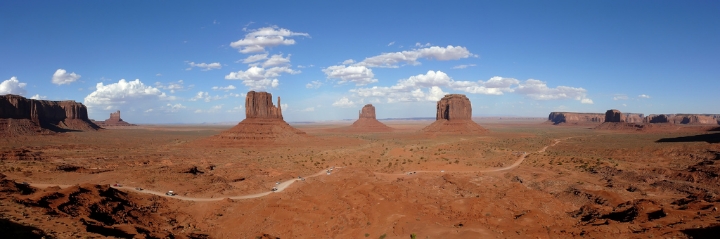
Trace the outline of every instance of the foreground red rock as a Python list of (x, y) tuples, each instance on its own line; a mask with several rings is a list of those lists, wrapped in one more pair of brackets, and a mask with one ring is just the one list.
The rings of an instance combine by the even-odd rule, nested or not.
[(487, 130), (473, 121), (472, 120), (472, 109), (470, 101), (465, 95), (459, 94), (449, 94), (438, 101), (437, 106), (436, 121), (422, 130), (423, 132), (442, 133), (458, 133), (463, 134), (482, 133), (487, 132)]
[(260, 144), (303, 141), (308, 137), (305, 132), (299, 130), (289, 125), (283, 118), (280, 106), (280, 97), (278, 97), (278, 106), (273, 105), (271, 93), (261, 92), (249, 91), (246, 96), (246, 118), (234, 127), (215, 136), (212, 140), (221, 144), (225, 143), (240, 144)]
[(110, 118), (104, 121), (94, 121), (92, 122), (96, 124), (99, 126), (103, 127), (124, 126), (136, 126), (135, 124), (131, 124), (123, 120), (120, 116), (120, 112), (119, 110), (113, 113), (110, 113)]
[(100, 128), (88, 119), (87, 109), (83, 104), (72, 101), (53, 101), (29, 99), (16, 95), (4, 95), (0, 97), (0, 134), (10, 136), (25, 135), (50, 134), (58, 132), (96, 130)]

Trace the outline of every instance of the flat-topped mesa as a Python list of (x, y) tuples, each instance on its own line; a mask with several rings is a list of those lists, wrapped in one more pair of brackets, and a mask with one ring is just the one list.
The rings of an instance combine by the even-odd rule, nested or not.
[(653, 114), (645, 118), (644, 122), (649, 123), (662, 123), (679, 124), (702, 125), (716, 125), (720, 124), (720, 114), (661, 114), (657, 115)]
[(282, 112), (280, 104), (280, 97), (278, 97), (278, 107), (275, 106), (272, 101), (272, 97), (271, 93), (265, 92), (259, 92), (251, 91), (247, 93), (245, 106), (246, 110), (246, 119), (254, 118), (273, 119), (283, 119)]
[(576, 124), (591, 123), (598, 124), (604, 122), (605, 118), (605, 115), (601, 113), (586, 113), (564, 112), (551, 112), (548, 117), (548, 120), (554, 124), (568, 123), (572, 124)]
[(436, 121), (422, 130), (423, 132), (440, 133), (448, 133), (471, 134), (488, 132), (487, 130), (473, 121), (472, 120), (472, 109), (470, 100), (465, 95), (459, 94), (448, 94), (437, 102)]
[(372, 119), (376, 119), (375, 107), (371, 104), (366, 104), (359, 112), (359, 118), (365, 118)]
[(465, 95), (461, 94), (448, 94), (440, 100), (437, 104), (437, 109), (436, 120), (442, 120), (440, 119), (451, 120), (470, 120), (472, 116), (472, 109), (470, 101)]
[[(59, 132), (71, 130), (96, 130), (100, 128), (89, 120), (86, 106), (80, 103), (73, 101), (52, 101), (28, 99), (18, 95), (1, 95), (0, 100), (0, 131), (13, 132), (13, 135), (31, 134), (42, 133), (39, 131), (47, 130), (55, 132)], [(30, 127), (26, 130), (14, 129), (15, 125), (26, 127)]]

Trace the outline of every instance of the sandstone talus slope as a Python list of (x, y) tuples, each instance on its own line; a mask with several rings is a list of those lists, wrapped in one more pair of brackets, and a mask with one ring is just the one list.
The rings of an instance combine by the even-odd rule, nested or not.
[(220, 143), (261, 144), (287, 142), (302, 141), (308, 137), (305, 132), (299, 130), (289, 125), (283, 120), (282, 113), (280, 106), (280, 99), (278, 96), (278, 106), (273, 105), (271, 93), (261, 92), (249, 91), (246, 96), (246, 118), (234, 127), (215, 136), (212, 140)]
[(0, 134), (11, 136), (16, 135), (25, 135), (44, 134), (56, 132), (96, 130), (100, 128), (88, 119), (87, 108), (83, 104), (72, 101), (53, 101), (29, 99), (16, 95), (2, 95), (0, 98)]
[(439, 100), (437, 104), (436, 121), (421, 130), (425, 132), (438, 133), (451, 133), (470, 134), (487, 132), (487, 130), (473, 121), (472, 120), (472, 109), (470, 100), (465, 95), (459, 94), (449, 94)]

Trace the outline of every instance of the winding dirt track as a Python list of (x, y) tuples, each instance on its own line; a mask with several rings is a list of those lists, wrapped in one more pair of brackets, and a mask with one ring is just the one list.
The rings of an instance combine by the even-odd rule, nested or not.
[[(134, 187), (112, 187), (121, 190), (139, 193), (153, 194), (154, 195), (188, 201), (204, 202), (217, 201), (228, 199), (240, 200), (241, 199), (247, 199), (263, 197), (273, 193), (282, 192), (292, 184), (297, 181), (301, 181), (301, 179), (292, 179), (282, 182), (276, 186), (277, 190), (275, 192), (271, 191), (253, 194), (227, 197), (209, 198), (203, 198), (179, 196), (169, 196), (164, 193), (150, 190), (135, 190)], [(414, 171), (412, 172), (433, 173), (479, 173), (496, 172), (509, 170), (519, 166), (527, 157), (528, 153), (524, 152), (514, 163), (506, 167), (469, 171), (447, 171), (449, 172), (441, 171)], [(45, 184), (41, 183), (29, 183), (32, 187), (43, 188), (57, 186), (64, 188), (70, 187), (74, 185)], [(538, 153), (545, 152), (548, 148), (557, 144), (562, 141), (573, 137), (562, 139), (554, 139), (552, 144), (548, 145), (537, 151)], [(323, 170), (315, 174), (305, 177), (306, 178), (310, 178), (320, 176), (327, 173), (328, 170), (332, 171), (332, 169), (323, 169)], [(387, 175), (405, 175), (409, 173), (404, 173), (402, 174), (385, 174)], [(334, 167), (335, 170), (342, 167)], [(385, 173), (375, 173), (378, 174), (383, 174)]]

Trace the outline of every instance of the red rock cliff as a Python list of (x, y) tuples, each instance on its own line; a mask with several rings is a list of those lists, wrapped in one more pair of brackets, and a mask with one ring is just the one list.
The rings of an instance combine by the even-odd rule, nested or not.
[(448, 94), (440, 100), (437, 104), (437, 109), (436, 120), (444, 119), (447, 120), (467, 120), (471, 119), (472, 115), (472, 110), (470, 101), (465, 95), (459, 94)]
[(359, 113), (359, 118), (363, 118), (376, 119), (375, 107), (371, 104), (366, 104), (361, 110)]
[(278, 105), (277, 107), (273, 104), (272, 99), (272, 94), (265, 92), (259, 92), (251, 91), (247, 93), (245, 106), (246, 110), (246, 118), (255, 118), (278, 119), (283, 119), (282, 114), (280, 103), (280, 97), (278, 97)]
[(0, 118), (9, 119), (26, 119), (30, 120), (42, 128), (47, 128), (57, 132), (58, 128), (62, 129), (79, 130), (95, 129), (100, 128), (88, 119), (87, 107), (82, 104), (74, 101), (53, 101), (29, 99), (16, 95), (2, 95), (0, 98)]
[(566, 123), (602, 123), (605, 119), (605, 115), (601, 113), (585, 113), (563, 112), (551, 112), (549, 116), (548, 115), (548, 120), (555, 124)]

